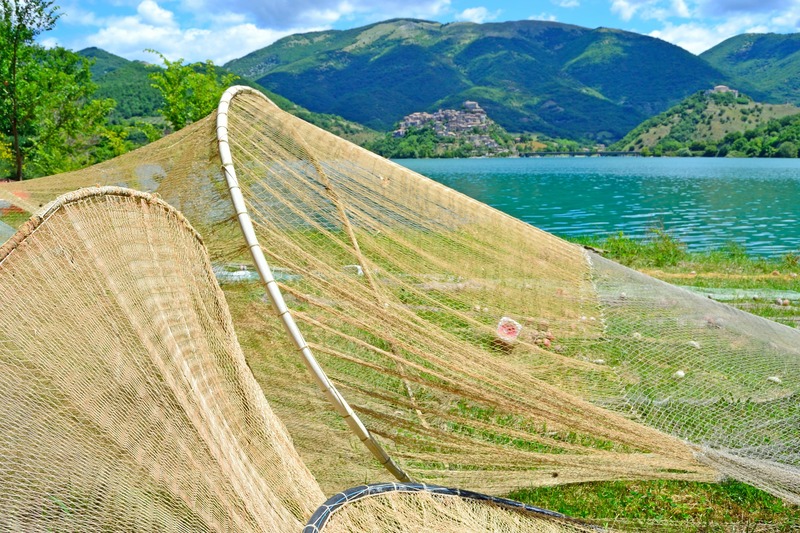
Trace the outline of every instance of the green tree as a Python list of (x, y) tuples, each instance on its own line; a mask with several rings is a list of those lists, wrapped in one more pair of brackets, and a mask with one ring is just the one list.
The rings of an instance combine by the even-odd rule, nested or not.
[(794, 143), (790, 141), (785, 141), (778, 147), (776, 155), (783, 158), (794, 158), (798, 157), (798, 146)]
[(52, 0), (0, 0), (0, 127), (3, 142), (9, 144), (12, 155), (11, 175), (18, 180), (26, 176), (40, 175), (70, 170), (93, 163), (90, 149), (101, 135), (114, 100), (92, 100), (96, 87), (91, 81), (90, 62), (76, 54), (62, 48), (46, 49), (34, 42), (35, 37), (53, 28), (59, 17), (58, 8)]
[(33, 112), (32, 107), (25, 99), (28, 87), (28, 70), (36, 67), (32, 52), (35, 37), (43, 32), (51, 30), (59, 17), (58, 8), (52, 0), (0, 0), (0, 74), (2, 81), (0, 88), (0, 100), (3, 134), (11, 137), (11, 148), (14, 160), (14, 177), (18, 180), (22, 179), (23, 163), (23, 155), (21, 145), (21, 137), (31, 121)]
[(97, 86), (91, 80), (90, 62), (75, 53), (63, 48), (47, 50), (36, 48), (37, 68), (32, 71), (29, 78), (33, 91), (28, 100), (35, 104), (29, 134), (24, 145), (28, 160), (26, 173), (30, 175), (45, 175), (74, 170), (97, 162), (96, 148), (107, 133), (107, 119), (116, 102), (111, 99), (93, 99)]
[(159, 55), (165, 67), (154, 71), (149, 75), (152, 82), (152, 86), (159, 90), (164, 100), (164, 105), (160, 111), (175, 131), (191, 123), (207, 116), (216, 106), (222, 93), (239, 77), (230, 73), (219, 75), (213, 62), (209, 60), (204, 63), (184, 64), (182, 58), (172, 62), (158, 51), (150, 49), (146, 51)]

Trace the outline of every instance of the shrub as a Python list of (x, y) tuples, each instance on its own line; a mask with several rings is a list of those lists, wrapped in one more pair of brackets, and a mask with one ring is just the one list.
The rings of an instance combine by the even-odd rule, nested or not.
[(784, 141), (778, 148), (776, 155), (777, 157), (788, 158), (798, 158), (798, 149), (797, 145), (793, 142), (789, 141)]

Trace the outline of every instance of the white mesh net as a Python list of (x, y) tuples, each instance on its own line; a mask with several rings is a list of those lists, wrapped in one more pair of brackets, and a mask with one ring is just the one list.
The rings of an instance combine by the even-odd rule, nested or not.
[[(798, 331), (738, 311), (636, 273), (525, 224), (281, 112), (258, 93), (237, 92), (226, 112), (228, 141), (240, 188), (262, 249), (307, 346), (379, 445), (415, 480), (496, 493), (525, 486), (590, 480), (644, 478), (715, 479), (724, 474), (753, 483), (797, 504), (799, 498)], [(214, 115), (141, 150), (84, 171), (0, 186), (0, 199), (31, 212), (61, 193), (90, 184), (121, 185), (155, 192), (182, 212), (203, 236), (222, 285), (247, 361), (276, 414), (283, 420), (303, 460), (325, 493), (387, 477), (333, 410), (305, 370), (262, 285), (252, 281), (253, 266), (228, 195), (216, 141)]]

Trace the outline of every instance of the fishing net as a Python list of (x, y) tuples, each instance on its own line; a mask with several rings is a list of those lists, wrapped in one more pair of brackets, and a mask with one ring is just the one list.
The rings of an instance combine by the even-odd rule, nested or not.
[(437, 487), (389, 484), (351, 489), (313, 511), (325, 500), (320, 488), (296, 452), (282, 422), (273, 413), (243, 359), (228, 311), (199, 236), (176, 210), (147, 194), (123, 188), (86, 188), (60, 197), (29, 222), (0, 249), (0, 285), (5, 296), (0, 304), (0, 492), (0, 531), (299, 531), (310, 518), (304, 531), (388, 531), (392, 525), (406, 531), (430, 525), (441, 531), (586, 531), (588, 526), (544, 510), (485, 495)]
[(64, 197), (29, 222), (0, 251), (0, 408), (0, 529), (6, 531), (205, 531), (297, 531), (324, 497), (317, 483), (301, 461), (279, 419), (270, 410), (239, 349), (228, 312), (200, 239), (181, 215), (162, 202), (132, 191), (88, 189)]
[[(183, 213), (205, 240), (249, 365), (275, 413), (283, 421), (303, 461), (326, 494), (387, 478), (375, 458), (375, 447), (391, 458), (398, 474), (419, 481), (498, 494), (524, 486), (608, 479), (716, 479), (725, 474), (753, 483), (797, 504), (800, 499), (799, 331), (761, 319), (638, 274), (512, 218), (280, 111), (260, 94), (244, 89), (235, 91), (220, 130), (215, 114), (147, 147), (83, 171), (0, 186), (0, 200), (31, 213), (61, 193), (90, 185), (118, 185), (154, 192)], [(240, 191), (261, 246), (244, 241), (221, 167), (218, 133), (229, 148)], [(249, 250), (263, 251), (287, 309), (258, 280)], [(322, 393), (300, 357), (311, 354), (338, 391)], [(328, 401), (344, 398), (354, 417)], [(292, 337), (286, 316), (303, 335)], [(367, 433), (350, 431), (361, 423)], [(370, 455), (361, 442), (372, 443)]]

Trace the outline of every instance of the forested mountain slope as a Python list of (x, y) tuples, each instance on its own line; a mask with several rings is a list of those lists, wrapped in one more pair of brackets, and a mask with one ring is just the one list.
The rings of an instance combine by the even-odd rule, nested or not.
[(730, 77), (739, 87), (758, 99), (775, 103), (791, 103), (800, 106), (800, 33), (786, 34), (744, 34), (730, 38), (700, 55), (700, 57)]
[(537, 132), (559, 137), (617, 140), (643, 120), (670, 107), (692, 93), (727, 81), (727, 77), (698, 57), (678, 47), (648, 36), (606, 28), (590, 29), (555, 22), (525, 21), (484, 24), (462, 23), (444, 24), (420, 20), (398, 19), (344, 31), (336, 30), (293, 35), (225, 65), (228, 69), (311, 110), (335, 114), (386, 132), (407, 113), (457, 107), (464, 100), (476, 100), (494, 120), (510, 132)]
[(712, 92), (703, 91), (691, 96), (679, 104), (639, 125), (612, 148), (618, 150), (671, 155), (687, 150), (697, 155), (719, 156), (719, 146), (769, 125), (777, 141), (779, 131), (786, 117), (800, 116), (800, 108), (787, 104), (769, 104), (759, 103), (736, 91)]

